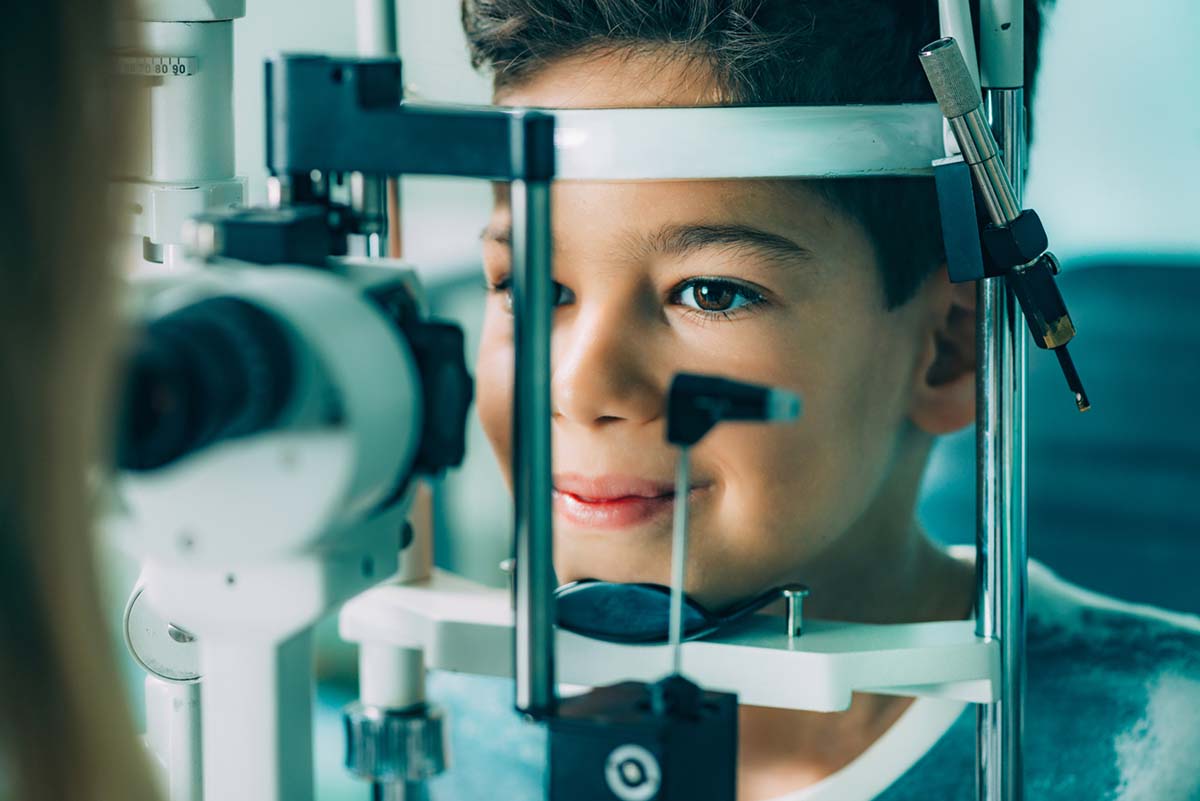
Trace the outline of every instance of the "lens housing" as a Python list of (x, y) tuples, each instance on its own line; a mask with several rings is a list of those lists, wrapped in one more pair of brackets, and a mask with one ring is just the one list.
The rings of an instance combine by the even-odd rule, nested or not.
[(123, 470), (144, 471), (158, 469), (216, 442), (249, 435), (275, 426), (293, 393), (296, 371), (289, 332), (277, 318), (251, 303), (230, 296), (206, 299), (157, 319), (144, 328), (130, 357), (122, 396), (116, 446), (117, 464)]

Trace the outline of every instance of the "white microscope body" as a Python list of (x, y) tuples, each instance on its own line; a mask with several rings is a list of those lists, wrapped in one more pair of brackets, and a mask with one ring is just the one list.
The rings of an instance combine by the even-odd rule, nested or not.
[(116, 66), (120, 74), (145, 82), (145, 91), (139, 92), (141, 118), (149, 123), (148, 144), (132, 164), (121, 167), (121, 183), (133, 212), (128, 232), (141, 240), (144, 259), (173, 267), (183, 256), (183, 229), (188, 219), (202, 212), (238, 207), (245, 201), (246, 181), (235, 174), (233, 91), (233, 23), (246, 15), (246, 0), (138, 0), (122, 33), (127, 45), (116, 52)]
[[(124, 471), (117, 490), (126, 512), (126, 546), (143, 557), (142, 587), (130, 610), (144, 609), (132, 624), (131, 645), (158, 626), (160, 645), (186, 660), (182, 647), (198, 642), (201, 691), (204, 798), (213, 799), (311, 798), (312, 626), (340, 603), (396, 572), (404, 535), (408, 480), (422, 429), (421, 376), (403, 336), (365, 292), (373, 284), (397, 285), (404, 276), (392, 268), (346, 264), (339, 271), (230, 264), (188, 269), (147, 301), (142, 317), (152, 321), (212, 298), (236, 299), (266, 313), (279, 322), (291, 341), (292, 392), (275, 426), (250, 436), (216, 442), (149, 472)], [(173, 799), (196, 796), (194, 757), (186, 714), (177, 724), (163, 723), (161, 706), (149, 713), (151, 733), (175, 739)], [(185, 684), (195, 678), (185, 670), (174, 680)], [(163, 665), (147, 665), (162, 676)], [(161, 701), (165, 690), (150, 690)]]

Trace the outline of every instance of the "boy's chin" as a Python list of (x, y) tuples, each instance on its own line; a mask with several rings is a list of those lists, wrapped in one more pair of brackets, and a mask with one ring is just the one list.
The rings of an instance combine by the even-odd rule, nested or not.
[(670, 579), (669, 573), (655, 570), (639, 570), (626, 568), (617, 570), (607, 570), (597, 567), (570, 567), (560, 568), (556, 567), (556, 572), (559, 584), (567, 584), (575, 581), (592, 580), (621, 584), (630, 583), (641, 583), (669, 585)]

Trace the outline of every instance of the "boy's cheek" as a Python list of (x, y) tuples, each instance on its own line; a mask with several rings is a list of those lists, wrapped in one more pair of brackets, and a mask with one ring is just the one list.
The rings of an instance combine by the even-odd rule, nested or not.
[(512, 411), (513, 351), (510, 340), (506, 334), (491, 330), (495, 327), (490, 319), (486, 321), (476, 364), (476, 407), (482, 427), (490, 442), (506, 480), (510, 480), (511, 430)]

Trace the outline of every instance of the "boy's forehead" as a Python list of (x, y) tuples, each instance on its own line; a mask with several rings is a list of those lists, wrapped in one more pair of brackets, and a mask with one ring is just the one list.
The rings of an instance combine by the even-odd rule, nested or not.
[[(750, 180), (635, 182), (564, 182), (554, 185), (554, 248), (561, 257), (593, 263), (598, 254), (604, 259), (641, 261), (657, 256), (689, 257), (746, 257), (761, 265), (803, 265), (810, 280), (819, 276), (845, 275), (848, 264), (874, 265), (873, 249), (859, 228), (843, 215), (835, 213), (817, 193), (797, 182)], [(506, 184), (498, 184), (493, 216), (483, 235), (485, 241), (509, 243), (511, 219)]]
[[(576, 209), (582, 216), (595, 220), (594, 215), (620, 208), (624, 217), (651, 225), (664, 220), (686, 220), (702, 223), (756, 224), (772, 229), (829, 227), (836, 212), (820, 194), (804, 182), (795, 180), (728, 179), (730, 180), (575, 182), (557, 182), (553, 188), (556, 206)], [(494, 209), (507, 215), (509, 208), (509, 188), (507, 183), (493, 183)]]

